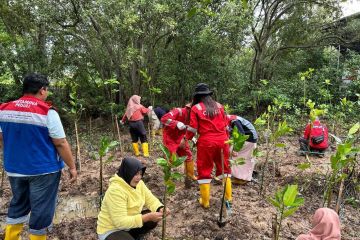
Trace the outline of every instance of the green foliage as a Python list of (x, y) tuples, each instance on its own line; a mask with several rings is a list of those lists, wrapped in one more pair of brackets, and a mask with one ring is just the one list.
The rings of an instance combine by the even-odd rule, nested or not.
[[(15, 80), (9, 71), (6, 71), (4, 74), (0, 75), (0, 103), (7, 102), (11, 100), (14, 100), (20, 97), (21, 96), (21, 92), (20, 85), (18, 84), (16, 84)], [(0, 41), (1, 43), (1, 39)]]
[(283, 219), (294, 214), (299, 208), (301, 206), (304, 204), (304, 199), (300, 197), (298, 197), (298, 186), (296, 185), (288, 185), (282, 189), (279, 189), (276, 193), (274, 198), (268, 198), (268, 201), (275, 207), (277, 211), (276, 218), (276, 234), (275, 239), (279, 239)]
[(182, 174), (181, 174), (177, 172), (173, 172), (173, 169), (179, 167), (186, 159), (186, 157), (178, 157), (175, 155), (171, 156), (170, 152), (169, 151), (164, 145), (160, 144), (160, 148), (163, 153), (165, 157), (166, 158), (157, 158), (156, 163), (162, 168), (164, 175), (164, 183), (166, 187), (166, 193), (168, 194), (172, 194), (175, 190), (175, 185), (174, 181), (178, 180), (182, 178)]
[(330, 160), (331, 172), (327, 179), (327, 185), (324, 192), (324, 203), (328, 202), (327, 203), (329, 207), (331, 201), (331, 197), (334, 186), (343, 179), (347, 178), (347, 174), (343, 170), (348, 170), (354, 168), (356, 164), (356, 155), (360, 152), (360, 148), (355, 147), (355, 142), (356, 138), (355, 135), (359, 130), (360, 126), (359, 122), (355, 123), (349, 130), (346, 138), (343, 143), (343, 141), (339, 140), (335, 154), (331, 155)]
[(236, 126), (235, 126), (232, 132), (232, 136), (231, 139), (226, 142), (227, 143), (232, 145), (233, 146), (233, 150), (237, 152), (240, 151), (245, 143), (245, 141), (250, 137), (247, 135), (241, 134), (238, 130)]
[(98, 153), (100, 157), (102, 157), (106, 156), (107, 153), (118, 145), (120, 143), (117, 141), (113, 141), (111, 140), (107, 137), (102, 137), (100, 141)]
[[(282, 113), (283, 109), (286, 109), (288, 105), (285, 101), (280, 100), (276, 98), (273, 105), (268, 105), (267, 112), (263, 113), (257, 120), (256, 118), (255, 125), (257, 126), (258, 132), (262, 131), (265, 139), (266, 147), (265, 162), (262, 168), (261, 173), (260, 194), (264, 194), (264, 181), (268, 163), (271, 157), (271, 153), (272, 149), (277, 148), (283, 148), (287, 145), (281, 142), (281, 137), (285, 136), (293, 131), (287, 124), (286, 120), (282, 121), (279, 119)], [(274, 171), (275, 176), (275, 171), (279, 168), (277, 159), (273, 159), (275, 168)]]
[(319, 117), (325, 114), (326, 112), (326, 110), (320, 109), (316, 109), (315, 106), (315, 102), (314, 102), (310, 99), (309, 99), (306, 104), (310, 110), (309, 118), (310, 118), (311, 123), (318, 117)]

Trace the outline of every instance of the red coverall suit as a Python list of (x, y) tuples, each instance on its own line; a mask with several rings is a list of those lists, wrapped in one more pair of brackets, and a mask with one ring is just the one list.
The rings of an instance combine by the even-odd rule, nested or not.
[(186, 107), (184, 108), (175, 108), (166, 114), (161, 118), (161, 121), (164, 126), (163, 131), (163, 144), (167, 147), (171, 154), (176, 154), (180, 157), (186, 156), (185, 167), (185, 171), (187, 176), (194, 180), (198, 179), (194, 176), (194, 163), (192, 159), (192, 153), (189, 146), (188, 142), (186, 140), (184, 147), (180, 147), (180, 143), (185, 138), (186, 128), (182, 130), (178, 130), (177, 124), (180, 122), (188, 126), (189, 120), (189, 116), (188, 112), (191, 108)]
[[(309, 142), (310, 149), (323, 150), (327, 149), (328, 147), (328, 130), (326, 126), (321, 125), (320, 121), (318, 120), (314, 120), (312, 127), (309, 123), (306, 127), (304, 133), (304, 139), (308, 140)], [(318, 144), (314, 144), (311, 139), (313, 137), (322, 136), (320, 135), (324, 135), (324, 141)]]
[(226, 186), (225, 198), (229, 201), (231, 201), (231, 171), (229, 163), (229, 145), (224, 142), (228, 140), (227, 130), (226, 129), (228, 120), (224, 112), (224, 108), (221, 104), (217, 103), (219, 113), (212, 119), (206, 115), (206, 110), (205, 106), (202, 102), (195, 105), (191, 108), (190, 119), (190, 123), (187, 129), (186, 135), (186, 139), (191, 140), (196, 133), (200, 135), (197, 142), (197, 160), (198, 182), (200, 185), (201, 198), (199, 200), (201, 205), (206, 208), (209, 208), (210, 190), (210, 183), (212, 179), (211, 173), (215, 162), (216, 168), (216, 176), (221, 179), (222, 177), (222, 151), (223, 149), (224, 165), (224, 171)]

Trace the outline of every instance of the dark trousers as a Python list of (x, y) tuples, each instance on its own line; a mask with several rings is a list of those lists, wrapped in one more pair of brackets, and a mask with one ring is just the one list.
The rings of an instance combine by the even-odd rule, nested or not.
[(309, 146), (309, 140), (306, 139), (302, 137), (299, 138), (300, 150), (302, 151), (311, 152), (309, 151), (313, 152), (317, 152), (321, 154), (323, 154), (325, 151), (325, 149), (314, 149)]
[(26, 216), (30, 213), (29, 225), (30, 233), (41, 235), (45, 235), (47, 232), (47, 228), (51, 226), (55, 211), (58, 188), (61, 176), (61, 171), (53, 173), (35, 176), (17, 177), (13, 177), (9, 176), (9, 181), (11, 186), (13, 197), (12, 197), (8, 211), (8, 215), (7, 224), (13, 224), (24, 223), (27, 219)]
[(303, 151), (310, 151), (309, 142), (308, 140), (302, 137), (299, 138), (300, 150)]
[(137, 143), (140, 138), (141, 143), (147, 142), (146, 130), (144, 126), (144, 124), (142, 120), (138, 120), (140, 121), (130, 121), (129, 124), (130, 128), (130, 132), (131, 138), (133, 143)]
[[(107, 240), (136, 240), (138, 239), (153, 229), (157, 226), (157, 222), (153, 222), (149, 221), (151, 222), (145, 222), (141, 228), (137, 228), (131, 229), (128, 231), (118, 231), (111, 234), (105, 239)], [(150, 212), (150, 210), (146, 210), (141, 212), (143, 213), (141, 214), (145, 214)]]

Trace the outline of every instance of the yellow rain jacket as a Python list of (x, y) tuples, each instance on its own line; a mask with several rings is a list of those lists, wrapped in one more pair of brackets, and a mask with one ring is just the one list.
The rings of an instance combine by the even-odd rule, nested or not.
[(132, 187), (116, 174), (110, 179), (110, 184), (102, 202), (101, 210), (98, 216), (97, 227), (97, 234), (103, 234), (109, 231), (118, 230), (128, 230), (134, 228), (139, 228), (143, 226), (141, 210), (142, 211), (144, 206), (153, 212), (163, 205), (151, 192), (146, 186), (142, 180), (137, 184), (136, 189)]

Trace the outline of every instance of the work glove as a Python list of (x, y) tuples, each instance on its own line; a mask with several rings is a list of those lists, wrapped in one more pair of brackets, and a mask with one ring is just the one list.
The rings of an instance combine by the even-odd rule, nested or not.
[(184, 123), (180, 122), (177, 123), (177, 127), (179, 130), (183, 130), (187, 127), (186, 126)]
[(191, 140), (196, 146), (197, 140), (197, 138), (193, 137)]
[(149, 106), (148, 108), (151, 112), (153, 110), (153, 106)]
[(124, 125), (126, 123), (121, 120), (120, 123), (122, 125)]

